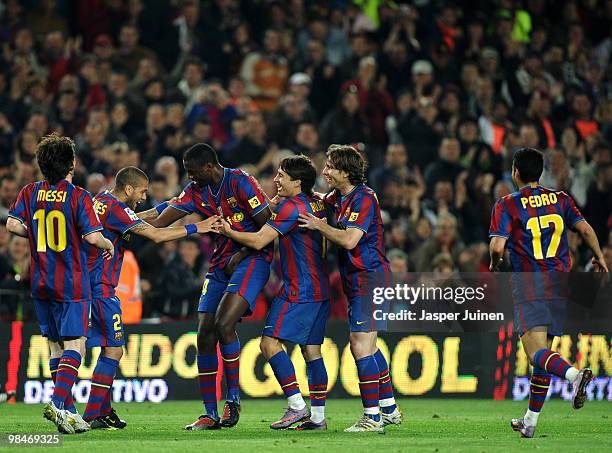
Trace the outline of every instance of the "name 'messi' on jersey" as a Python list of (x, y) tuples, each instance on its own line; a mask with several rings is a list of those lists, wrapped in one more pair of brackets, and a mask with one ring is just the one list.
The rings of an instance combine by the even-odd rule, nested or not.
[(65, 202), (67, 195), (67, 191), (59, 190), (39, 190), (37, 194), (37, 201), (50, 202)]

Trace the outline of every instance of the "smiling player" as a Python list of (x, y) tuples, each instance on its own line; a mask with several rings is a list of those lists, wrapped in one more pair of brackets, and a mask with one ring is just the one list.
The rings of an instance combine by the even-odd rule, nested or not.
[(215, 218), (181, 227), (156, 228), (138, 218), (133, 211), (140, 202), (146, 200), (149, 183), (147, 175), (141, 170), (135, 167), (125, 167), (117, 173), (113, 189), (94, 196), (94, 207), (104, 227), (103, 235), (112, 242), (115, 252), (114, 259), (103, 262), (92, 249), (89, 258), (89, 265), (92, 283), (93, 301), (91, 313), (91, 326), (87, 347), (101, 347), (102, 351), (98, 359), (91, 382), (91, 390), (83, 418), (91, 423), (91, 429), (123, 429), (127, 424), (118, 417), (111, 405), (111, 391), (114, 377), (122, 355), (125, 342), (121, 313), (120, 300), (116, 297), (115, 292), (121, 270), (125, 250), (128, 243), (130, 234), (137, 234), (158, 243), (179, 239), (193, 233), (206, 233), (210, 231)]
[[(275, 179), (280, 202), (269, 220), (258, 232), (236, 232), (224, 218), (220, 231), (232, 239), (254, 249), (260, 250), (280, 237), (280, 253), (283, 285), (270, 308), (262, 335), (260, 346), (287, 398), (289, 407), (281, 418), (269, 426), (273, 429), (285, 429), (301, 421), (296, 430), (327, 430), (324, 413), (327, 384), (327, 374), (321, 354), (321, 345), (324, 339), (325, 327), (329, 311), (329, 297), (330, 293), (326, 258), (326, 240), (319, 232), (303, 230), (298, 227), (300, 214), (309, 214), (325, 219), (325, 208), (322, 200), (314, 196), (312, 189), (316, 179), (316, 170), (307, 156), (295, 156), (282, 159)], [(311, 403), (310, 413), (302, 397), (291, 360), (281, 345), (284, 340), (299, 344), (306, 363)]]
[[(376, 344), (378, 326), (367, 309), (371, 306), (371, 294), (368, 289), (373, 281), (387, 286), (391, 281), (390, 266), (385, 254), (383, 227), (378, 200), (374, 191), (365, 184), (365, 160), (351, 145), (330, 145), (327, 154), (328, 159), (322, 173), (331, 190), (325, 197), (325, 203), (333, 207), (338, 228), (327, 224), (324, 220), (311, 214), (300, 214), (301, 226), (320, 231), (322, 235), (339, 246), (340, 271), (349, 305), (350, 347), (357, 366), (360, 391), (365, 415), (344, 432), (384, 432), (384, 425), (401, 423), (402, 417), (394, 398), (387, 362)], [(382, 408), (382, 418), (378, 405)]]

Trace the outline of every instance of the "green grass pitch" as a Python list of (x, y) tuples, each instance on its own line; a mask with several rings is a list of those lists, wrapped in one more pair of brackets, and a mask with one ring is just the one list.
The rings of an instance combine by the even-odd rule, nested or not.
[[(546, 402), (534, 439), (520, 439), (518, 433), (512, 432), (509, 426), (510, 418), (523, 415), (527, 402), (448, 399), (441, 400), (407, 399), (399, 401), (405, 417), (402, 425), (387, 427), (385, 434), (348, 434), (341, 431), (356, 420), (361, 411), (359, 399), (343, 400), (329, 400), (327, 410), (329, 430), (324, 432), (271, 431), (267, 425), (281, 415), (285, 402), (279, 400), (243, 400), (241, 419), (236, 428), (217, 431), (188, 432), (183, 430), (184, 425), (192, 422), (201, 413), (201, 403), (194, 401), (175, 401), (158, 404), (145, 403), (115, 404), (117, 411), (129, 424), (123, 431), (97, 431), (64, 437), (64, 446), (61, 450), (79, 452), (156, 452), (179, 451), (184, 453), (199, 451), (233, 453), (245, 451), (252, 452), (285, 452), (298, 451), (359, 453), (425, 451), (433, 452), (458, 451), (481, 452), (520, 451), (527, 448), (554, 452), (594, 450), (601, 451), (612, 451), (612, 405), (608, 402), (589, 402), (579, 411), (572, 410), (569, 402), (555, 400)], [(55, 427), (42, 418), (42, 405), (0, 405), (0, 432), (52, 432)], [(12, 451), (25, 451), (30, 449), (19, 447)]]

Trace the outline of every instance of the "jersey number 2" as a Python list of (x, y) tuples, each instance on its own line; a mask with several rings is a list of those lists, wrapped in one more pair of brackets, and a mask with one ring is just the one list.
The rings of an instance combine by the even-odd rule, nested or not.
[(32, 218), (38, 221), (37, 230), (37, 252), (46, 252), (48, 246), (52, 251), (61, 252), (66, 249), (67, 245), (66, 220), (63, 212), (56, 210), (51, 211), (46, 215), (45, 209), (38, 209)]
[(532, 242), (534, 257), (539, 260), (544, 259), (542, 248), (541, 238), (542, 234), (541, 230), (549, 227), (551, 223), (554, 225), (554, 231), (550, 243), (546, 252), (546, 258), (550, 258), (555, 256), (560, 243), (560, 239), (564, 229), (564, 223), (562, 217), (557, 214), (550, 214), (537, 217), (533, 217), (528, 220), (526, 227), (531, 233), (533, 238)]

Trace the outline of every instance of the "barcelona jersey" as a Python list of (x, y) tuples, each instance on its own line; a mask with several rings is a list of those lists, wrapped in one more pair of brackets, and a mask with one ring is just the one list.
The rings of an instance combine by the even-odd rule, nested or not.
[[(499, 236), (507, 239), (507, 247), (513, 272), (530, 273), (550, 272), (549, 277), (523, 276), (520, 287), (514, 285), (514, 294), (521, 293), (523, 300), (544, 299), (552, 299), (564, 297), (560, 292), (563, 285), (555, 284), (553, 272), (569, 272), (571, 268), (571, 259), (566, 229), (573, 227), (584, 218), (569, 195), (561, 191), (554, 191), (532, 183), (511, 194), (499, 199), (493, 207), (489, 232), (489, 236)], [(522, 277), (518, 275), (513, 281)]]
[(102, 230), (102, 226), (94, 210), (92, 198), (87, 191), (65, 180), (60, 181), (54, 185), (45, 180), (29, 184), (22, 189), (9, 211), (10, 216), (20, 221), (27, 227), (31, 253), (31, 275), (32, 297), (38, 300), (49, 300), (69, 302), (76, 302), (92, 299), (90, 277), (87, 264), (88, 260), (89, 245), (84, 241), (83, 236)]
[(109, 260), (103, 260), (96, 248), (91, 245), (89, 259), (89, 266), (91, 274), (93, 294), (94, 298), (109, 298), (115, 295), (114, 290), (118, 283), (122, 265), (124, 253), (129, 239), (129, 231), (136, 226), (143, 223), (127, 205), (116, 198), (109, 192), (103, 192), (94, 197), (94, 208), (104, 228), (103, 235), (113, 243), (115, 250), (114, 256)]
[[(349, 193), (343, 196), (337, 189), (329, 193), (325, 196), (325, 203), (333, 207), (338, 229), (358, 228), (364, 232), (356, 247), (351, 250), (347, 250), (342, 247), (339, 251), (339, 267), (345, 289), (345, 293), (349, 296), (357, 294), (368, 294), (372, 289), (368, 280), (372, 282), (380, 280), (376, 285), (378, 286), (390, 283), (390, 266), (385, 254), (384, 231), (379, 202), (373, 189), (364, 184), (359, 184)], [(378, 273), (374, 280), (366, 273)]]
[[(205, 218), (219, 214), (218, 208), (221, 208), (222, 213), (234, 231), (255, 232), (260, 230), (254, 220), (255, 216), (268, 207), (268, 203), (261, 188), (254, 178), (241, 170), (224, 168), (224, 176), (217, 187), (206, 186), (202, 187), (193, 181), (186, 186), (176, 202), (169, 205), (174, 208), (190, 214), (197, 213)], [(210, 264), (210, 270), (225, 267), (230, 257), (241, 249), (241, 245), (222, 235), (216, 234), (215, 239), (215, 247)], [(253, 255), (264, 257), (269, 264), (272, 260), (273, 252), (273, 243)]]
[(278, 296), (291, 302), (320, 302), (330, 298), (329, 283), (326, 256), (326, 240), (319, 232), (298, 227), (299, 215), (309, 213), (321, 218), (326, 218), (325, 206), (322, 200), (301, 193), (294, 197), (282, 199), (267, 224), (276, 230), (280, 235), (279, 243), (283, 284)]

